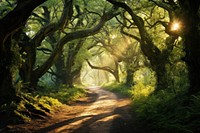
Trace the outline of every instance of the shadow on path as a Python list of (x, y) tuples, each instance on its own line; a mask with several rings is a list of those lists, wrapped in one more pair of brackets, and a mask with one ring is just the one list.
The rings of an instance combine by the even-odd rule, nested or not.
[[(110, 117), (114, 114), (112, 113), (103, 113), (105, 114), (95, 115), (90, 115), (78, 117), (71, 119), (60, 122), (47, 127), (43, 128), (39, 130), (35, 131), (35, 133), (54, 132), (58, 132), (61, 133), (59, 132), (68, 133), (89, 133), (91, 129), (90, 127), (93, 123), (97, 122), (98, 120), (99, 122), (98, 124), (98, 127), (95, 128), (100, 128), (98, 129), (102, 130), (101, 126), (107, 124), (107, 122), (111, 122), (109, 120), (107, 121), (100, 121), (99, 120), (103, 119), (107, 117)], [(74, 123), (81, 120), (85, 122), (83, 123), (81, 123), (78, 127), (75, 123), (74, 125), (75, 126), (74, 128), (72, 124), (71, 127), (66, 128), (66, 127), (62, 129), (63, 126), (70, 126), (70, 124)], [(60, 128), (60, 130), (59, 131), (55, 131), (58, 130), (58, 129)], [(97, 131), (97, 132), (94, 133), (101, 133)], [(86, 119), (88, 120), (85, 120)], [(78, 128), (75, 128), (76, 127)]]
[(51, 131), (58, 128), (69, 124), (77, 121), (88, 117), (92, 117), (92, 115), (87, 115), (89, 116), (83, 116), (71, 119), (60, 122), (47, 127), (41, 129), (37, 131), (34, 132), (38, 133), (42, 133)]
[(22, 125), (12, 130), (15, 131), (19, 131), (19, 133), (33, 133), (90, 133), (145, 133), (145, 131), (135, 123), (134, 116), (131, 115), (131, 111), (130, 106), (131, 101), (128, 99), (112, 93), (98, 88), (88, 92), (88, 96), (84, 98), (80, 99), (74, 103), (71, 104), (74, 105), (69, 108), (63, 107), (60, 111), (53, 115), (52, 119), (48, 119), (40, 122), (36, 122), (29, 125)]
[(126, 133), (148, 133), (145, 129), (145, 127), (142, 127), (142, 125), (136, 122), (136, 120), (133, 113), (130, 109), (130, 105), (124, 105), (126, 106), (119, 107), (115, 109), (114, 113), (118, 115), (118, 117), (113, 120), (112, 125), (110, 132), (111, 133), (123, 133), (121, 132)]

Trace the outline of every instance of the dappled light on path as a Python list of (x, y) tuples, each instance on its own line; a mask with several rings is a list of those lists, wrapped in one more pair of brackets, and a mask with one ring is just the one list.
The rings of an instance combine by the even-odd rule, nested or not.
[[(96, 121), (92, 122), (90, 126), (89, 124), (90, 131), (91, 133), (94, 132), (98, 133), (102, 132), (105, 133), (110, 131), (110, 128), (112, 123), (108, 121), (111, 121), (117, 116), (113, 114), (114, 110), (116, 107), (116, 99), (117, 99), (116, 95), (110, 92), (103, 90), (99, 88), (94, 88), (89, 90), (92, 91), (98, 94), (98, 98), (96, 102), (95, 102), (81, 114), (80, 115), (80, 116), (95, 115), (93, 116), (98, 118), (96, 118)], [(101, 116), (100, 115), (102, 115), (102, 118)], [(100, 116), (99, 118), (98, 116)]]
[(109, 92), (101, 89), (99, 88), (94, 88), (96, 89), (91, 89), (89, 90), (98, 94), (98, 98), (96, 102), (95, 102), (81, 114), (81, 116), (90, 115), (96, 115), (100, 113), (99, 111), (104, 112), (104, 113), (111, 112), (115, 109), (116, 99), (117, 99), (115, 94)]
[(57, 123), (49, 127), (41, 129), (37, 132), (43, 132), (45, 131), (51, 133), (55, 132), (60, 133), (64, 132), (71, 133), (97, 133), (109, 133), (111, 129), (112, 123), (113, 120), (119, 116), (116, 114), (114, 114), (114, 110), (116, 109), (117, 101), (117, 96), (114, 94), (110, 92), (104, 90), (99, 87), (88, 87), (88, 89), (91, 93), (95, 93), (98, 94), (96, 101), (94, 102), (89, 106), (81, 113), (79, 114), (74, 118)]
[(71, 105), (64, 105), (58, 108), (56, 112), (50, 117), (44, 119), (34, 120), (30, 123), (18, 125), (15, 126), (15, 131), (23, 131), (27, 133), (31, 132), (38, 133), (94, 133), (116, 133), (119, 131), (128, 131), (127, 133), (133, 133), (126, 130), (130, 128), (127, 127), (134, 124), (128, 124), (131, 118), (130, 112), (129, 108), (130, 100), (118, 97), (114, 94), (99, 87), (88, 87), (88, 96), (81, 98)]

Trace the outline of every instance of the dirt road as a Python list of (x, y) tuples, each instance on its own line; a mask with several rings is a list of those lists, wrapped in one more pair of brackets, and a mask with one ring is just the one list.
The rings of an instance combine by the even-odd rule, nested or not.
[(63, 106), (49, 118), (49, 117), (43, 120), (35, 120), (28, 124), (19, 125), (15, 127), (13, 131), (17, 132), (17, 131), (26, 133), (30, 132), (43, 133), (77, 133), (138, 133), (142, 132), (135, 127), (133, 119), (130, 114), (130, 106), (129, 108), (130, 99), (117, 97), (114, 93), (104, 90), (99, 87), (88, 87), (88, 97), (80, 99), (76, 103), (71, 106)]

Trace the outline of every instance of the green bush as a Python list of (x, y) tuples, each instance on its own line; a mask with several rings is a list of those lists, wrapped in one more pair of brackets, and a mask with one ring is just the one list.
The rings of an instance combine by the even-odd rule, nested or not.
[(123, 84), (119, 84), (113, 83), (115, 84), (108, 85), (103, 87), (103, 88), (112, 92), (114, 92), (126, 97), (131, 97), (131, 88)]
[(55, 93), (51, 93), (48, 95), (57, 99), (61, 102), (67, 104), (68, 104), (76, 100), (81, 97), (85, 96), (85, 90), (78, 88), (62, 88), (58, 91), (60, 92)]
[(177, 94), (173, 93), (172, 91), (164, 90), (157, 91), (155, 94), (154, 89), (155, 88), (151, 86), (138, 83), (139, 84), (137, 84), (131, 88), (124, 85), (123, 84), (111, 85), (104, 87), (105, 89), (125, 95), (132, 96), (132, 110), (135, 112), (136, 120), (151, 131), (148, 132), (155, 133), (170, 133), (168, 132), (177, 133), (196, 133), (200, 132), (200, 94), (191, 96), (190, 97), (185, 94), (185, 89), (184, 89)]
[(147, 127), (151, 129), (151, 132), (168, 133), (168, 132), (179, 133), (188, 133), (199, 132), (200, 130), (199, 126), (200, 124), (200, 95), (196, 96), (188, 97), (182, 94), (178, 95), (173, 94), (175, 93), (171, 93), (162, 90), (154, 94), (148, 95), (150, 96), (145, 96), (138, 98), (133, 98), (133, 106), (132, 104), (133, 109), (136, 113), (139, 120), (140, 121), (146, 125)]
[(40, 95), (43, 95), (51, 97), (57, 99), (62, 103), (64, 104), (68, 104), (76, 100), (81, 97), (82, 97), (86, 95), (86, 91), (84, 89), (80, 88), (72, 87), (74, 88), (69, 88), (65, 85), (61, 85), (60, 87), (55, 89), (56, 88), (51, 88), (46, 90), (46, 91), (43, 90), (37, 93)]
[(18, 100), (9, 104), (2, 105), (0, 108), (1, 112), (1, 113), (5, 113), (3, 114), (8, 117), (7, 122), (10, 123), (28, 122), (35, 118), (42, 118), (48, 115), (48, 113), (50, 113), (54, 111), (54, 109), (62, 105), (58, 100), (50, 97), (44, 96), (38, 96), (40, 95), (33, 96), (30, 94), (21, 92), (17, 94)]
[(18, 92), (17, 97), (18, 97), (16, 102), (12, 102), (11, 104), (6, 104), (1, 106), (0, 109), (0, 113), (6, 115), (4, 116), (11, 117), (6, 122), (10, 123), (28, 122), (35, 118), (42, 118), (46, 116), (50, 113), (52, 112), (60, 106), (62, 106), (63, 103), (68, 104), (71, 102), (76, 100), (81, 97), (85, 96), (86, 92), (84, 89), (78, 88), (68, 88), (64, 85), (63, 85), (59, 87), (61, 88), (56, 88), (48, 87), (40, 88), (39, 91), (32, 94), (22, 92)]

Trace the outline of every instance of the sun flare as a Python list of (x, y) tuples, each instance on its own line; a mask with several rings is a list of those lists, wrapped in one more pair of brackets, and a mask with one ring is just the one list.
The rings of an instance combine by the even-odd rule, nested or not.
[(175, 21), (175, 22), (172, 23), (171, 27), (171, 31), (176, 31), (180, 30), (181, 26), (180, 22)]

